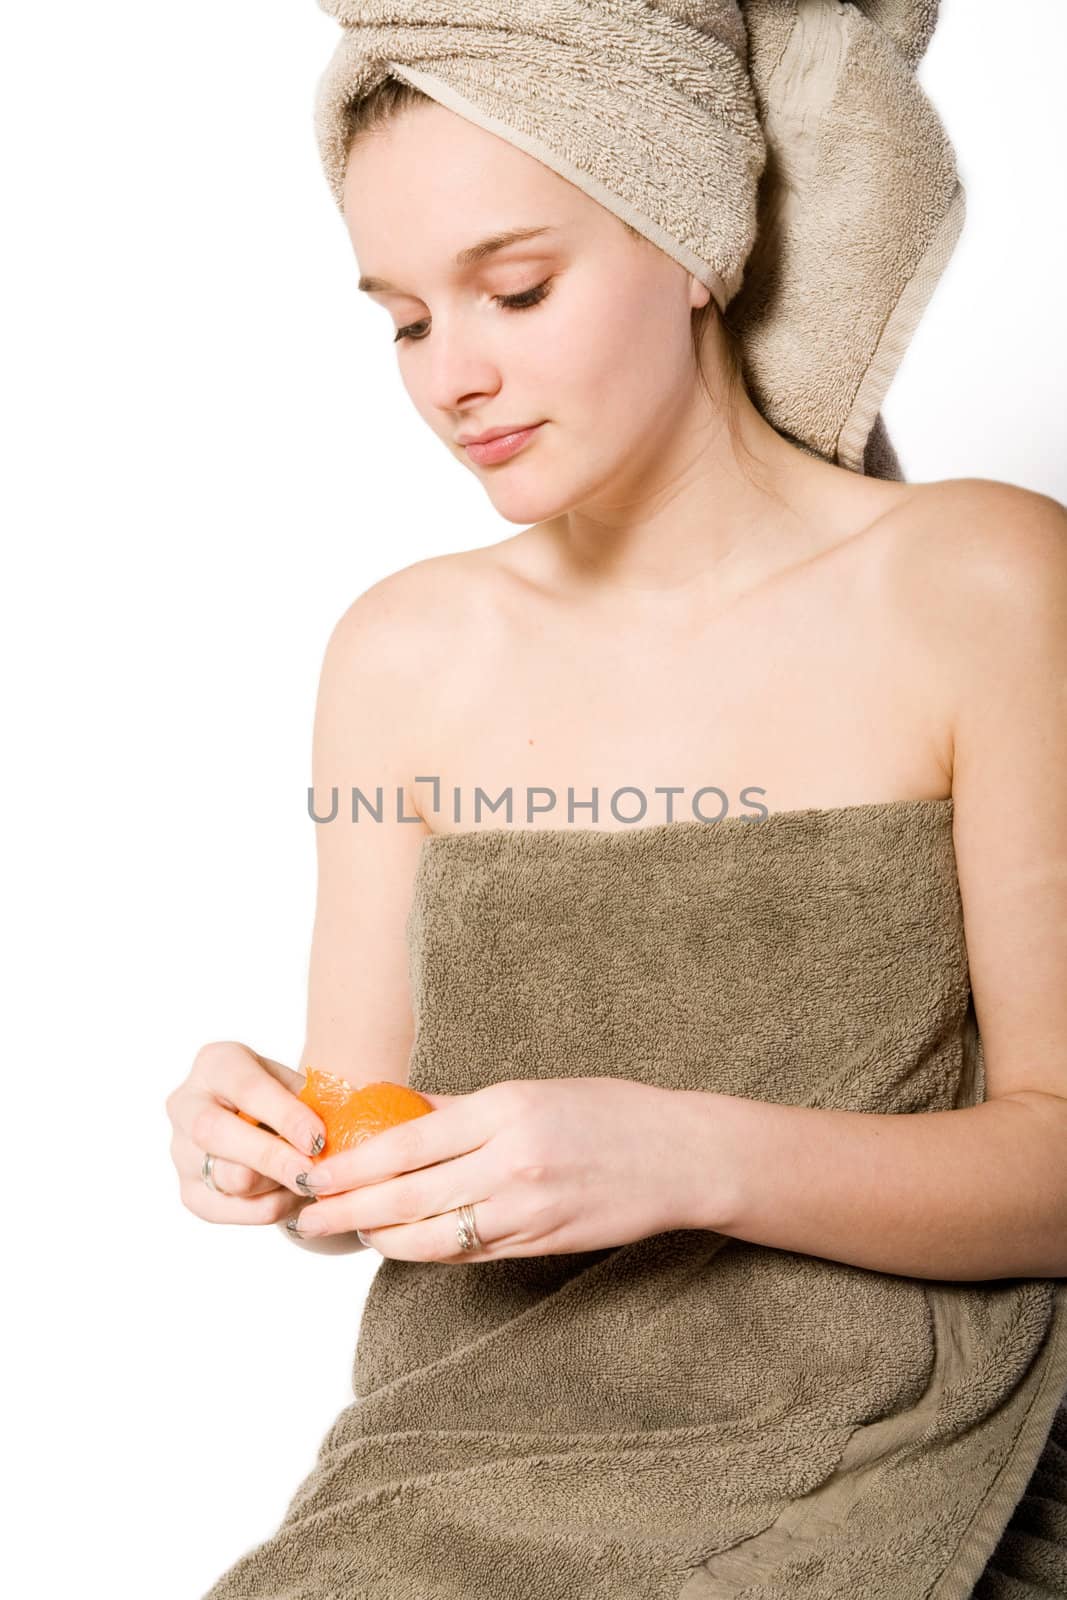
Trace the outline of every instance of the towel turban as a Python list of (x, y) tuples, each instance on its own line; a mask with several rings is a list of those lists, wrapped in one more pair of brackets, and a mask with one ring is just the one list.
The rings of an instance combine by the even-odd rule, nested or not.
[(857, 472), (900, 480), (904, 476), (879, 412), (883, 397), (963, 227), (965, 202), (950, 140), (915, 75), (937, 20), (937, 0), (530, 0), (318, 0), (344, 30), (315, 91), (315, 131), (327, 179), (340, 209), (350, 132), (350, 109), (389, 75), (407, 80), (439, 103), (519, 147), (588, 193), (668, 253), (708, 287), (738, 335), (747, 389), (767, 421), (806, 450)]

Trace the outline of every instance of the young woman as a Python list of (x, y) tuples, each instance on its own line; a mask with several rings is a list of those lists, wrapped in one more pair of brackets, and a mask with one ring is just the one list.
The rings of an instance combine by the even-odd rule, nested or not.
[[(648, 239), (533, 157), (408, 86), (391, 81), (365, 104), (348, 160), (345, 209), (355, 254), (417, 414), (518, 531), (482, 549), (432, 557), (376, 583), (344, 612), (326, 647), (315, 725), (313, 783), (320, 816), (340, 794), (341, 817), (317, 828), (319, 883), (301, 1071), (234, 1041), (207, 1043), (168, 1104), (184, 1204), (208, 1222), (280, 1225), (309, 1250), (356, 1250), (364, 1237), (383, 1257), (371, 1294), (377, 1316), (390, 1287), (489, 1271), (562, 1285), (544, 1258), (607, 1253), (681, 1229), (710, 1231), (874, 1286), (923, 1279), (951, 1285), (1067, 1277), (1067, 783), (1067, 512), (1053, 499), (978, 478), (917, 484), (865, 477), (819, 458), (770, 427), (746, 390), (734, 337), (706, 287)], [(436, 1113), (333, 1161), (327, 1182), (306, 1159), (323, 1127), (295, 1094), (310, 1063), (360, 1082), (408, 1079), (416, 1031), (408, 961), (414, 886), (428, 863), (462, 861), (464, 917), (478, 917), (483, 848), (529, 870), (535, 888), (547, 858), (496, 854), (537, 832), (579, 872), (609, 862), (606, 838), (567, 858), (567, 834), (623, 835), (636, 854), (640, 829), (657, 848), (680, 821), (740, 832), (831, 819), (819, 849), (843, 852), (851, 825), (942, 815), (948, 802), (973, 995), (984, 1051), (985, 1101), (928, 1116), (884, 1115), (679, 1087), (622, 1060), (617, 1071), (526, 1072), (494, 1057), (493, 1008), (469, 1018), (473, 1066), (465, 1083), (420, 1057), (421, 1087)], [(388, 1498), (370, 1491), (348, 1518), (297, 1521), (219, 1581), (211, 1597), (274, 1593), (298, 1571), (374, 1594), (622, 1594), (683, 1592), (639, 1584), (603, 1525), (619, 1574), (600, 1580), (557, 1545), (547, 1567), (516, 1566), (495, 1546), (497, 1585), (473, 1562), (468, 1590), (430, 1580), (390, 1525), (394, 1568), (362, 1567)], [(460, 1469), (458, 1455), (435, 1455), (445, 1424), (409, 1407), (380, 1436), (426, 1427), (426, 1461), (400, 1475), (408, 1487)], [(366, 1343), (362, 1394), (374, 1401), (417, 1371)], [(383, 821), (348, 824), (346, 798), (382, 787)], [(740, 1574), (710, 1565), (687, 1595), (740, 1593)], [(333, 1485), (359, 1406), (322, 1455)], [(602, 927), (605, 994), (620, 928)], [(790, 1593), (858, 1594), (845, 1581)], [(868, 1592), (919, 1596), (904, 1578)], [(486, 1428), (473, 1404), (451, 1427)], [(746, 1528), (784, 1528), (767, 1509)], [(512, 810), (484, 803), (510, 791)]]

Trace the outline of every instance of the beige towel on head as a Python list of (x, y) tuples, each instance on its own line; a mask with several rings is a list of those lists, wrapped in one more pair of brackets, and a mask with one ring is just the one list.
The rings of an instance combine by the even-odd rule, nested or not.
[(637, 228), (708, 286), (740, 334), (748, 390), (767, 421), (810, 452), (875, 477), (903, 476), (878, 408), (962, 228), (965, 204), (950, 142), (914, 74), (937, 20), (937, 0), (631, 0), (523, 0), (521, 7), (485, 0), (318, 0), (345, 28), (318, 86), (314, 118), (323, 162), (336, 202), (341, 204), (350, 107), (389, 74), (406, 79), (446, 106), (536, 157)]
[[(1067, 1285), (1061, 1280), (934, 1281), (887, 1273), (684, 1228), (609, 1249), (462, 1263), (380, 1258), (362, 1315), (353, 1371), (354, 1400), (337, 1416), (276, 1531), (223, 1574), (204, 1600), (928, 1600), (1043, 1600), (1067, 1594), (1067, 1416), (1056, 1410), (1067, 1386)], [(600, 1076), (799, 1105), (885, 1114), (937, 1112), (984, 1098), (984, 1058), (974, 1016), (949, 800), (893, 802), (621, 830), (492, 829), (423, 841), (408, 924), (415, 1025), (409, 1080), (415, 1089), (461, 1095), (502, 1080)]]

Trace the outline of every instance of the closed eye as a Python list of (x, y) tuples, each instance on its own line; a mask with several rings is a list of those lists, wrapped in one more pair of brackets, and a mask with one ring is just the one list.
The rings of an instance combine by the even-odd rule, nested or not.
[[(527, 309), (543, 301), (550, 292), (551, 279), (547, 279), (530, 289), (510, 295), (496, 295), (491, 298), (503, 308), (509, 310), (522, 310)], [(417, 342), (428, 336), (426, 332), (419, 333), (414, 330), (429, 328), (428, 318), (422, 321), (399, 328), (394, 337), (394, 343), (409, 340)]]

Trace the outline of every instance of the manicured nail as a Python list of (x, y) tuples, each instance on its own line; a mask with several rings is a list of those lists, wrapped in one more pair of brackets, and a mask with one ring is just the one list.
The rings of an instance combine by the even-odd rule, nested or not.
[(318, 1195), (314, 1193), (310, 1186), (310, 1175), (306, 1172), (301, 1172), (295, 1176), (295, 1182), (304, 1195), (316, 1200), (318, 1199)]
[(318, 1156), (323, 1149), (325, 1144), (325, 1138), (320, 1132), (306, 1137), (305, 1149), (313, 1156)]
[(365, 1247), (370, 1248), (372, 1247), (369, 1240), (366, 1237), (363, 1232), (357, 1229), (357, 1236)]
[(297, 1214), (292, 1214), (286, 1221), (287, 1230), (298, 1237), (302, 1236), (298, 1224), (298, 1218)]

